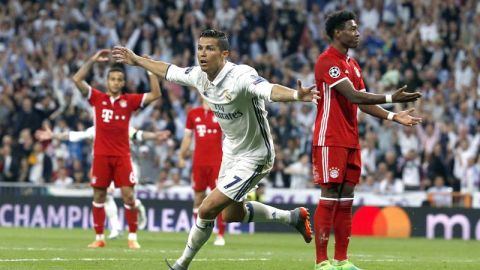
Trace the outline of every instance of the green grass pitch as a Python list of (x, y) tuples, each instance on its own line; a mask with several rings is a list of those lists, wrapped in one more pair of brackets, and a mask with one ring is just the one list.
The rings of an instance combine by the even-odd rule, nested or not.
[[(163, 233), (139, 232), (139, 241), (143, 247), (139, 250), (129, 250), (126, 246), (126, 237), (109, 241), (106, 248), (94, 250), (87, 249), (86, 245), (93, 239), (93, 232), (84, 230), (0, 228), (0, 269), (33, 269), (37, 270), (50, 269), (85, 269), (142, 270), (167, 269), (163, 261), (165, 257), (172, 262), (181, 254), (187, 237), (187, 233)], [(350, 259), (361, 268), (368, 270), (380, 270), (453, 269), (457, 270), (470, 269), (480, 269), (480, 242), (476, 241), (408, 239), (364, 238), (353, 237), (350, 246)], [(223, 247), (215, 247), (212, 243), (214, 236), (199, 253), (190, 268), (192, 270), (237, 269), (254, 270), (288, 270), (313, 269), (314, 255), (314, 243), (305, 244), (300, 236), (295, 234), (263, 234), (248, 235), (226, 235), (227, 246)]]

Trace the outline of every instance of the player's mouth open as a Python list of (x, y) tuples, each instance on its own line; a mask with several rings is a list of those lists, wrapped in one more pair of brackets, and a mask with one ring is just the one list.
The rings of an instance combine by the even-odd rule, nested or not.
[(207, 63), (207, 61), (205, 60), (200, 60), (200, 65), (206, 65)]

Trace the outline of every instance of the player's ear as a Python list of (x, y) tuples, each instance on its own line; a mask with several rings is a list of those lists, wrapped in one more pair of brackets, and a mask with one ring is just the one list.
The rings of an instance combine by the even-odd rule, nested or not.
[(230, 51), (229, 50), (225, 50), (221, 52), (223, 53), (222, 54), (224, 58), (225, 58), (229, 57), (230, 53)]

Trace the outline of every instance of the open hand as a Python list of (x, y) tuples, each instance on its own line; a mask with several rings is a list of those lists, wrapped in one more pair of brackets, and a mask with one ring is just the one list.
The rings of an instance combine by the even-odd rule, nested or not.
[(51, 140), (53, 137), (53, 133), (51, 129), (47, 126), (45, 125), (43, 130), (40, 129), (36, 130), (35, 134), (35, 138), (40, 141), (44, 141)]
[(103, 49), (101, 50), (100, 50), (93, 55), (91, 59), (96, 62), (108, 62), (110, 58), (109, 57), (109, 56), (111, 52), (109, 49)]
[(404, 86), (396, 90), (394, 94), (392, 96), (392, 102), (395, 103), (403, 103), (416, 101), (418, 99), (422, 97), (422, 94), (419, 92), (412, 92), (414, 93), (404, 92), (407, 90), (407, 86), (405, 84)]
[(399, 112), (394, 116), (394, 121), (406, 126), (413, 126), (418, 124), (422, 122), (422, 118), (411, 116), (410, 114), (414, 112), (415, 110), (415, 108), (410, 108), (410, 109)]
[(317, 104), (317, 100), (321, 98), (318, 96), (319, 92), (319, 91), (316, 90), (316, 86), (314, 85), (311, 86), (306, 88), (301, 86), (303, 85), (302, 84), (300, 80), (297, 80), (297, 84), (298, 98), (300, 101), (308, 102), (312, 102), (316, 104)]
[(116, 62), (130, 65), (134, 65), (136, 64), (136, 60), (135, 60), (138, 56), (131, 50), (125, 47), (117, 46), (115, 46), (112, 52), (112, 54), (113, 58)]

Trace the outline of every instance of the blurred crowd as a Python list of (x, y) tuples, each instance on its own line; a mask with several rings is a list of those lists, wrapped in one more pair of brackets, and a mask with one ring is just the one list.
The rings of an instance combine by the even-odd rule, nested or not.
[[(423, 93), (422, 101), (406, 106), (384, 107), (396, 111), (413, 106), (424, 122), (416, 127), (403, 127), (395, 123), (381, 120), (359, 113), (359, 127), (363, 163), (360, 190), (388, 194), (401, 193), (405, 190), (425, 190), (438, 188), (466, 192), (479, 191), (480, 181), (479, 145), (480, 141), (480, 2), (471, 0), (357, 0), (339, 1), (317, 0), (198, 0), (180, 1), (88, 0), (28, 1), (0, 0), (0, 181), (43, 183), (66, 185), (87, 183), (91, 160), (91, 141), (72, 143), (61, 141), (42, 143), (35, 140), (33, 133), (44, 125), (50, 125), (55, 132), (86, 129), (93, 124), (91, 110), (70, 79), (86, 59), (99, 49), (121, 44), (133, 49), (137, 54), (149, 54), (152, 58), (184, 66), (195, 65), (195, 43), (200, 31), (207, 28), (216, 28), (228, 32), (231, 46), (231, 62), (249, 64), (271, 82), (295, 87), (296, 78), (306, 85), (314, 84), (314, 65), (318, 56), (329, 45), (324, 26), (326, 14), (339, 9), (351, 10), (357, 14), (362, 40), (359, 48), (349, 53), (360, 62), (368, 91), (378, 93), (390, 92), (403, 85)], [(171, 130), (173, 138), (160, 145), (150, 141), (132, 146), (132, 152), (141, 182), (157, 184), (160, 190), (175, 185), (189, 185), (190, 166), (180, 170), (177, 165), (178, 148), (184, 132), (186, 114), (190, 108), (200, 105), (199, 95), (192, 89), (162, 81), (162, 98), (154, 104), (136, 113), (130, 122), (133, 127), (145, 130)], [(268, 109), (276, 151), (275, 166), (266, 181), (267, 186), (291, 188), (313, 188), (310, 165), (310, 148), (316, 109), (312, 104), (291, 104), (269, 103)], [(127, 92), (146, 92), (149, 88), (145, 71), (136, 67), (125, 67), (127, 72)], [(94, 86), (103, 90), (107, 65), (96, 65), (87, 80)]]

